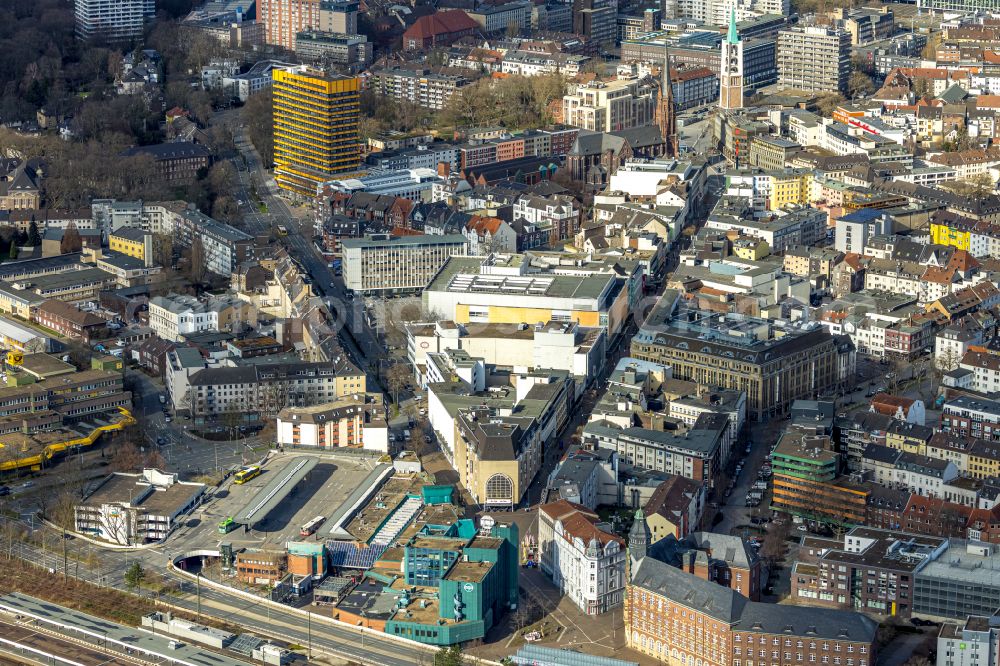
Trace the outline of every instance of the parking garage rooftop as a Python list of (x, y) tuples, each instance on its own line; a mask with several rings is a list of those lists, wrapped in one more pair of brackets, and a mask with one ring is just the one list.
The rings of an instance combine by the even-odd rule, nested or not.
[(233, 518), (236, 523), (247, 525), (253, 525), (265, 519), (269, 513), (285, 500), (298, 483), (304, 479), (318, 464), (319, 459), (311, 456), (303, 456), (294, 458), (277, 472), (269, 472), (271, 478), (237, 514)]

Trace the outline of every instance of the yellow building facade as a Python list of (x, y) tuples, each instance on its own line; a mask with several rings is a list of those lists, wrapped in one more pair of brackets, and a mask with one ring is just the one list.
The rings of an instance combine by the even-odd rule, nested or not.
[(360, 114), (360, 78), (331, 75), (305, 67), (273, 70), (273, 121), (275, 178), (279, 187), (302, 196), (314, 197), (320, 184), (335, 177), (359, 169), (360, 149), (358, 129)]
[(968, 251), (971, 247), (971, 240), (972, 230), (962, 225), (950, 225), (932, 221), (930, 225), (931, 239), (932, 243), (949, 246)]
[(812, 172), (804, 169), (789, 169), (770, 173), (771, 181), (771, 190), (769, 203), (771, 210), (779, 210), (787, 205), (809, 204), (813, 177)]
[(152, 250), (152, 234), (138, 229), (124, 228), (110, 234), (108, 240), (110, 251), (126, 255), (140, 260), (144, 262), (151, 258)]

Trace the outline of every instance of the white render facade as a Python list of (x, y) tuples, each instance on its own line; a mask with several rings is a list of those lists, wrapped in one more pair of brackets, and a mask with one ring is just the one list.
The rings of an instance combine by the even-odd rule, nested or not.
[(155, 15), (154, 0), (75, 0), (75, 25), (77, 38), (84, 40), (102, 36), (111, 41), (126, 41), (141, 38), (145, 20)]
[[(568, 597), (587, 615), (597, 615), (621, 606), (624, 600), (626, 551), (617, 538), (608, 538), (602, 545), (602, 540), (591, 534), (586, 534), (600, 529), (586, 522), (591, 528), (575, 535), (559, 517), (551, 517), (544, 506), (539, 511), (539, 550), (541, 554), (541, 569), (560, 590), (561, 594)], [(553, 506), (574, 507), (567, 502), (556, 502)], [(585, 520), (574, 519), (572, 525), (581, 525)]]

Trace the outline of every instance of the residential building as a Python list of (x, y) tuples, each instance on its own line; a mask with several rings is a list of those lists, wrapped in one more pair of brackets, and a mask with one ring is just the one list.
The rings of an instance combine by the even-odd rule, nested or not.
[(196, 238), (200, 243), (205, 270), (220, 276), (230, 276), (244, 262), (254, 258), (254, 237), (231, 226), (218, 221), (200, 212), (192, 204), (182, 210), (179, 215), (172, 215), (168, 217), (160, 232), (172, 235), (176, 247), (194, 248)]
[(567, 597), (587, 615), (596, 615), (606, 612), (623, 604), (625, 582), (625, 540), (609, 532), (609, 526), (601, 522), (597, 514), (583, 506), (562, 500), (539, 506), (538, 543), (541, 569), (559, 589), (561, 594)]
[(290, 63), (272, 60), (257, 61), (248, 71), (222, 77), (222, 87), (224, 91), (242, 102), (246, 102), (248, 98), (271, 88), (273, 81), (273, 70), (295, 66)]
[(983, 398), (964, 395), (945, 401), (941, 408), (940, 426), (943, 431), (964, 437), (972, 437), (992, 441), (1000, 441), (1000, 402)]
[(68, 338), (80, 340), (86, 343), (106, 338), (110, 335), (106, 320), (90, 312), (84, 312), (73, 306), (60, 300), (48, 299), (41, 303), (33, 312), (32, 317), (33, 321)]
[(465, 226), (464, 233), (469, 243), (468, 253), (475, 256), (483, 256), (495, 253), (513, 253), (517, 251), (517, 235), (513, 228), (507, 222), (496, 217), (473, 215)]
[(155, 469), (144, 469), (141, 474), (114, 473), (106, 478), (74, 508), (75, 531), (120, 546), (135, 546), (163, 541), (182, 521), (184, 517), (200, 504), (206, 488), (204, 484), (179, 481), (177, 473), (165, 473)]
[(651, 544), (668, 537), (682, 540), (693, 532), (698, 530), (701, 523), (706, 501), (706, 486), (701, 482), (678, 475), (673, 475), (657, 486), (650, 498), (642, 508), (642, 512), (651, 534)]
[(321, 0), (259, 0), (257, 7), (257, 19), (265, 25), (265, 44), (279, 46), (292, 51), (296, 50), (296, 36), (299, 32), (319, 28), (320, 22)]
[(443, 109), (451, 98), (458, 90), (471, 83), (469, 77), (439, 73), (426, 69), (409, 69), (397, 66), (371, 70), (367, 86), (381, 95), (409, 101), (422, 107), (437, 110)]
[(468, 239), (461, 234), (446, 235), (422, 235), (395, 237), (382, 240), (345, 239), (341, 241), (344, 283), (349, 290), (360, 293), (387, 293), (416, 292), (426, 287), (453, 255), (464, 255), (468, 253)]
[(275, 179), (280, 187), (297, 195), (310, 198), (315, 197), (322, 183), (333, 178), (335, 174), (358, 170), (360, 158), (358, 128), (360, 108), (360, 79), (353, 77), (330, 75), (304, 66), (273, 70), (273, 112)]
[(814, 26), (799, 26), (778, 31), (777, 62), (780, 84), (791, 88), (812, 92), (837, 92), (846, 93), (848, 79), (851, 69), (850, 57), (851, 35), (843, 29)]
[(385, 409), (380, 394), (353, 394), (334, 401), (303, 407), (286, 407), (277, 414), (276, 439), (279, 446), (302, 447), (312, 447), (327, 449), (346, 447), (389, 452), (389, 440)]
[(937, 659), (936, 666), (989, 666), (996, 663), (1000, 636), (1000, 617), (995, 613), (989, 616), (971, 615), (958, 622), (945, 622), (940, 627), (937, 640)]
[(188, 396), (170, 394), (176, 405), (186, 400), (193, 419), (197, 422), (215, 418), (227, 413), (242, 413), (244, 422), (273, 417), (287, 407), (306, 407), (329, 402), (351, 395), (364, 393), (366, 388), (365, 375), (348, 363), (310, 362), (218, 367), (195, 369), (188, 374)]
[(319, 23), (315, 27), (322, 32), (353, 35), (359, 34), (358, 23), (358, 18), (360, 3), (356, 0), (321, 0), (320, 4)]
[(843, 544), (820, 549), (818, 556), (809, 556), (803, 548), (791, 571), (792, 597), (800, 602), (836, 608), (857, 610), (879, 616), (892, 616), (908, 620), (913, 612), (916, 574), (928, 563), (938, 558), (948, 549), (949, 542), (946, 538), (918, 535), (869, 527), (854, 527), (843, 536)]
[(630, 78), (605, 82), (595, 82), (579, 85), (572, 91), (563, 97), (563, 122), (568, 125), (598, 132), (616, 131), (651, 124), (654, 118), (658, 93), (656, 86), (645, 79)]
[(102, 39), (111, 42), (127, 42), (140, 39), (147, 21), (155, 18), (155, 7), (154, 0), (74, 0), (75, 30), (76, 37), (81, 40)]
[(876, 236), (889, 235), (893, 229), (892, 218), (878, 209), (862, 208), (836, 219), (835, 225), (835, 247), (838, 251), (846, 253), (864, 254), (870, 240)]
[(149, 300), (149, 323), (155, 334), (163, 340), (179, 342), (186, 336), (207, 331), (225, 331), (236, 332), (256, 325), (256, 310), (251, 304), (236, 298), (226, 296), (210, 298), (204, 302), (187, 295), (171, 294), (167, 296), (157, 296)]

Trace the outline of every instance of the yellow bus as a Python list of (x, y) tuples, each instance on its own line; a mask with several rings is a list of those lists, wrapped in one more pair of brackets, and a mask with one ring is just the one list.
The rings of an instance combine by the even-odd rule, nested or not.
[(238, 484), (242, 484), (260, 475), (262, 471), (260, 466), (256, 465), (242, 467), (235, 475), (234, 483)]

